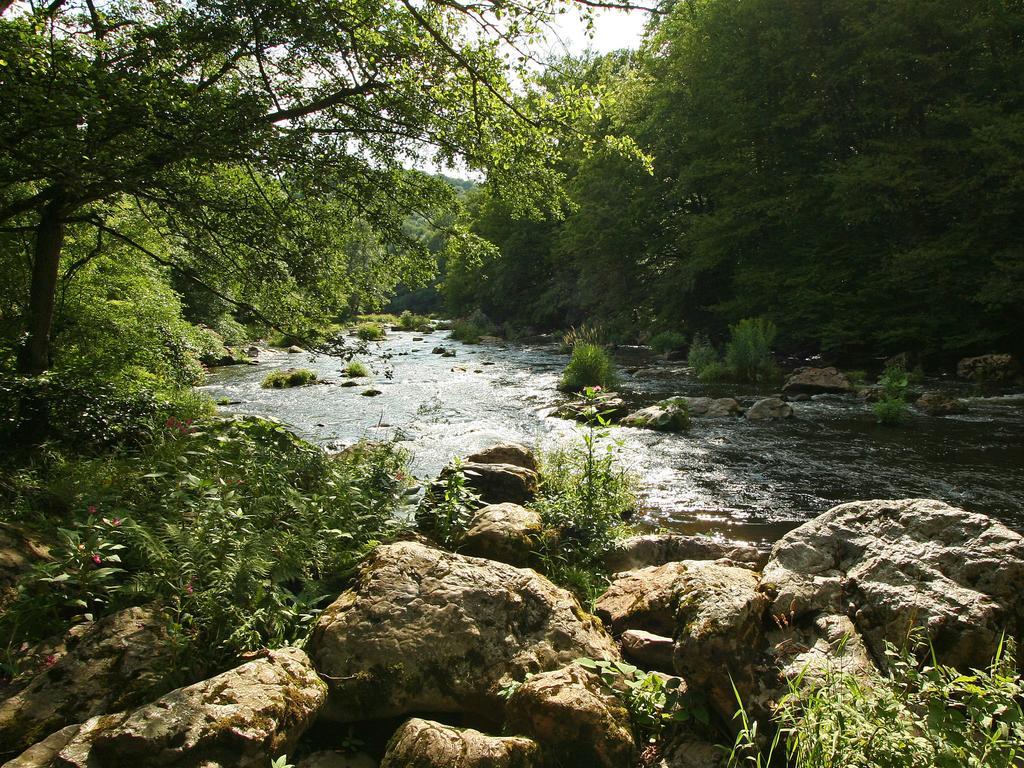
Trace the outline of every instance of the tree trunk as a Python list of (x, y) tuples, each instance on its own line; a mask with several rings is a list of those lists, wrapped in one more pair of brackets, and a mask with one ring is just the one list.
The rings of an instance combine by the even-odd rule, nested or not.
[(64, 226), (62, 206), (58, 200), (53, 200), (43, 208), (36, 233), (29, 303), (26, 321), (27, 336), (18, 354), (18, 373), (27, 376), (36, 376), (44, 372), (50, 365), (50, 338), (52, 327), (60, 259), (64, 236)]

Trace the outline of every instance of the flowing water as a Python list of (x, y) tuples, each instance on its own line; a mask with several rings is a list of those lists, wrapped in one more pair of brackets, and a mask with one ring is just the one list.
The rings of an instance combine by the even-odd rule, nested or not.
[[(783, 422), (750, 422), (743, 418), (694, 419), (690, 432), (677, 435), (623, 427), (612, 430), (624, 459), (643, 480), (646, 524), (686, 532), (701, 532), (765, 543), (840, 502), (873, 498), (930, 497), (993, 516), (1024, 531), (1024, 394), (982, 397), (968, 385), (930, 380), (922, 388), (944, 390), (968, 400), (969, 414), (934, 418), (912, 412), (907, 424), (896, 429), (877, 425), (870, 408), (855, 397), (820, 396), (793, 404), (797, 417)], [(341, 387), (343, 362), (336, 358), (264, 351), (258, 365), (226, 367), (211, 374), (205, 388), (213, 397), (231, 399), (226, 411), (274, 417), (291, 425), (302, 436), (332, 448), (362, 440), (397, 437), (412, 453), (412, 469), (419, 478), (434, 476), (453, 455), (466, 455), (503, 438), (542, 446), (578, 438), (579, 425), (549, 415), (564, 398), (555, 387), (567, 359), (554, 344), (485, 343), (471, 346), (448, 340), (446, 331), (423, 334), (393, 332), (362, 357), (376, 374), (353, 387)], [(676, 394), (736, 397), (745, 406), (770, 392), (732, 385), (703, 386), (680, 364), (660, 361), (637, 350), (624, 350), (619, 361), (627, 368), (620, 390), (639, 407)], [(328, 383), (286, 390), (262, 390), (259, 383), (268, 371), (292, 366), (312, 368)], [(431, 353), (439, 344), (457, 351), (453, 359)], [(382, 393), (374, 398), (360, 394), (371, 387)]]

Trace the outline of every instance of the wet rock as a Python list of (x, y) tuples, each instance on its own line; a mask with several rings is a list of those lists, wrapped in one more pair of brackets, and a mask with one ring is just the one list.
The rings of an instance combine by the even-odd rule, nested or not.
[(298, 345), (292, 345), (287, 348), (287, 352), (291, 354), (300, 354), (306, 351)]
[(422, 712), (466, 712), (488, 719), (499, 718), (503, 709), (502, 686), (527, 674), (557, 668), (578, 657), (615, 658), (618, 654), (615, 644), (595, 619), (585, 614), (572, 596), (533, 571), (441, 551), (417, 542), (401, 542), (376, 548), (362, 568), (356, 585), (326, 609), (319, 619), (309, 645), (311, 657), (332, 688), (325, 716), (336, 721), (348, 722)]
[[(536, 471), (510, 464), (482, 463), (466, 461), (460, 465), (465, 478), (466, 485), (479, 495), (483, 504), (500, 504), (504, 503), (523, 504), (534, 498), (539, 486), (539, 479)], [(442, 470), (440, 478), (442, 482), (455, 469), (448, 467)]]
[(374, 388), (370, 388), (360, 393), (363, 397), (375, 397), (383, 394), (382, 391)]
[(1020, 376), (1020, 366), (1013, 356), (1009, 354), (989, 354), (979, 356), (964, 358), (957, 363), (957, 373), (958, 377), (981, 383), (1011, 383)]
[(538, 470), (537, 462), (533, 453), (528, 447), (521, 444), (509, 442), (500, 442), (467, 457), (464, 461), (481, 464), (506, 464), (520, 467), (534, 471)]
[(346, 754), (333, 751), (320, 751), (309, 755), (300, 761), (296, 768), (378, 768), (378, 762), (366, 753)]
[[(848, 617), (834, 614), (818, 614), (792, 621), (786, 616), (778, 617), (778, 626), (765, 634), (769, 652), (783, 679), (794, 680), (802, 674), (806, 680), (822, 679), (828, 671), (842, 672), (866, 679), (876, 670), (864, 641)], [(784, 691), (780, 688), (776, 696), (776, 701)]]
[(607, 392), (594, 399), (577, 399), (562, 404), (553, 413), (555, 417), (587, 423), (596, 420), (596, 416), (600, 414), (602, 418), (612, 422), (620, 420), (628, 413), (628, 409), (623, 399), (613, 392)]
[(477, 730), (458, 728), (414, 717), (405, 723), (396, 731), (388, 745), (380, 768), (532, 768), (538, 764), (538, 745), (532, 740), (521, 737), (499, 737), (487, 735)]
[(667, 637), (642, 630), (630, 629), (623, 632), (620, 640), (623, 654), (626, 658), (644, 669), (652, 669), (662, 671), (669, 671), (673, 669), (674, 642), (671, 637)]
[(731, 398), (683, 397), (673, 399), (685, 401), (688, 409), (689, 415), (696, 418), (721, 418), (737, 416), (743, 409), (737, 400)]
[(633, 764), (636, 750), (630, 726), (629, 714), (616, 697), (605, 689), (597, 676), (573, 663), (564, 668), (535, 675), (522, 683), (508, 700), (506, 725), (509, 732), (527, 735), (540, 744), (547, 763), (572, 768), (621, 768)]
[(782, 391), (787, 395), (804, 394), (823, 394), (827, 393), (840, 394), (846, 394), (852, 392), (854, 388), (844, 373), (833, 367), (818, 368), (814, 367), (804, 367), (794, 371), (786, 381)]
[(750, 420), (780, 420), (791, 418), (794, 414), (792, 406), (778, 398), (766, 398), (758, 401), (746, 411), (746, 418)]
[(758, 590), (758, 575), (746, 569), (709, 562), (692, 562), (685, 571), (681, 571), (674, 587), (677, 598), (675, 626), (674, 672), (686, 679), (691, 688), (705, 691), (710, 704), (726, 722), (730, 722), (737, 706), (731, 682), (743, 696), (748, 696), (755, 688), (754, 663), (762, 641), (762, 624), (768, 600)]
[(688, 429), (690, 423), (687, 404), (682, 397), (663, 401), (630, 414), (622, 419), (622, 425), (668, 432), (679, 432)]
[(962, 668), (987, 666), (1002, 632), (1019, 637), (1024, 629), (1024, 538), (998, 522), (930, 499), (861, 501), (840, 505), (785, 535), (774, 547), (763, 576), (763, 587), (773, 598), (772, 613), (800, 616), (819, 613), (849, 616), (878, 663), (883, 662), (885, 641), (900, 644), (913, 624), (926, 628), (941, 662)]
[(505, 503), (483, 507), (474, 516), (460, 546), (460, 552), (466, 555), (494, 560), (515, 565), (525, 565), (529, 559), (537, 535), (543, 526), (540, 515), (517, 504)]
[(915, 408), (923, 411), (930, 416), (941, 416), (962, 414), (968, 412), (969, 408), (963, 401), (938, 392), (926, 392), (914, 402)]
[(48, 765), (54, 768), (109, 768), (132, 765), (208, 768), (265, 768), (273, 757), (292, 751), (299, 738), (314, 719), (325, 698), (325, 687), (301, 650), (290, 648), (270, 652), (265, 656), (205, 681), (173, 691), (153, 702), (132, 711), (94, 717), (81, 725)]
[(358, 381), (352, 379), (348, 379), (341, 382), (340, 385), (342, 387), (347, 387), (345, 388), (361, 386)]
[(431, 351), (432, 355), (433, 354), (443, 355), (447, 350), (444, 346), (435, 346)]
[(768, 557), (751, 544), (719, 541), (706, 536), (692, 536), (673, 534), (650, 534), (631, 537), (618, 541), (605, 556), (604, 563), (607, 570), (614, 573), (679, 561), (696, 560), (729, 560), (732, 564), (759, 570)]
[(27, 686), (0, 704), (0, 753), (23, 749), (70, 723), (81, 722), (94, 716), (135, 706), (167, 690), (164, 680), (175, 658), (165, 629), (166, 623), (156, 611), (148, 608), (136, 607), (113, 614), (95, 623), (77, 626), (66, 642), (67, 652), (54, 663), (31, 679)]

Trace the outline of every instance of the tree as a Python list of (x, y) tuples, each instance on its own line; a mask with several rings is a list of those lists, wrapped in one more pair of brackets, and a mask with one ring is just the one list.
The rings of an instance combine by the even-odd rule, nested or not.
[[(0, 224), (8, 234), (31, 234), (30, 288), (17, 366), (20, 374), (37, 375), (49, 366), (52, 324), (64, 242), (70, 229), (99, 232), (213, 286), (230, 277), (242, 285), (240, 304), (295, 308), (295, 289), (323, 287), (335, 242), (316, 235), (325, 214), (364, 222), (383, 243), (409, 247), (401, 223), (411, 213), (449, 204), (453, 194), (447, 185), (403, 170), (403, 164), (418, 157), (445, 166), (459, 159), (482, 171), (517, 210), (560, 205), (559, 176), (549, 162), (557, 151), (557, 132), (569, 124), (578, 105), (533, 98), (526, 59), (516, 61), (517, 46), (537, 33), (559, 8), (553, 0), (464, 4), (447, 0), (195, 0), (57, 0), (46, 4), (0, 3)], [(113, 213), (129, 205), (167, 236), (163, 252), (145, 246), (117, 229)]]

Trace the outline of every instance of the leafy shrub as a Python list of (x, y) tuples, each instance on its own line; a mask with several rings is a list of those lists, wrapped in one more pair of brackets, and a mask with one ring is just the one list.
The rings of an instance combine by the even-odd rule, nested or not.
[[(1013, 768), (1024, 758), (1024, 712), (1021, 707), (1024, 685), (1017, 671), (1014, 643), (1008, 642), (996, 655), (989, 669), (964, 672), (937, 663), (932, 654), (931, 664), (922, 666), (910, 653), (888, 646), (888, 674), (875, 673), (866, 679), (830, 667), (819, 680), (801, 676), (791, 682), (777, 714), (779, 730), (771, 752), (783, 743), (792, 768), (838, 768), (842, 766), (885, 766), (889, 768), (942, 768), (949, 765), (967, 768)], [(769, 765), (772, 755), (762, 753), (756, 745), (756, 725), (749, 720), (741, 705), (742, 728), (729, 761), (729, 765)]]
[(661, 354), (682, 349), (686, 346), (687, 339), (684, 334), (674, 331), (663, 331), (653, 336), (650, 340), (649, 344), (654, 352)]
[(618, 381), (611, 358), (603, 348), (589, 343), (580, 343), (573, 347), (571, 358), (560, 380), (559, 389), (568, 392), (578, 392), (588, 387), (601, 387), (606, 389), (614, 387)]
[(490, 321), (480, 310), (476, 310), (467, 318), (454, 321), (451, 325), (451, 338), (469, 344), (477, 344), (483, 336), (490, 335), (492, 328)]
[(865, 384), (867, 379), (867, 371), (856, 369), (858, 370), (850, 370), (845, 372), (845, 374), (850, 383), (855, 386), (861, 386)]
[(364, 363), (357, 361), (350, 361), (345, 367), (343, 372), (346, 377), (353, 378), (360, 378), (370, 376), (370, 370)]
[(356, 334), (359, 339), (363, 341), (382, 341), (385, 337), (385, 331), (383, 325), (375, 322), (365, 322), (359, 324), (356, 329)]
[(908, 411), (906, 400), (906, 392), (909, 382), (908, 376), (902, 365), (895, 364), (887, 367), (878, 382), (882, 389), (882, 396), (873, 408), (874, 412), (879, 423), (888, 426), (897, 426), (905, 421)]
[(687, 362), (688, 366), (693, 369), (694, 373), (699, 377), (711, 366), (720, 364), (719, 355), (706, 336), (702, 334), (698, 334), (694, 339), (689, 350)]
[(747, 318), (730, 327), (731, 337), (725, 348), (725, 364), (737, 380), (752, 382), (766, 381), (777, 376), (777, 368), (771, 353), (771, 346), (777, 334), (776, 326), (770, 321), (763, 318)]
[(53, 520), (54, 496), (65, 511), (58, 530), (43, 531), (42, 539), (56, 541), (54, 562), (44, 562), (22, 583), (0, 620), (0, 637), (13, 646), (52, 634), (72, 623), (129, 605), (155, 602), (166, 610), (173, 633), (198, 669), (222, 667), (244, 652), (303, 640), (324, 603), (337, 595), (366, 551), (398, 528), (395, 512), (407, 486), (406, 455), (391, 443), (363, 445), (335, 458), (294, 436), (282, 426), (265, 420), (236, 418), (185, 423), (170, 421), (152, 443), (139, 450), (115, 452), (98, 457), (39, 461), (18, 475), (8, 488), (6, 501), (22, 521)]
[(451, 466), (443, 475), (440, 487), (431, 488), (427, 493), (417, 512), (417, 525), (446, 548), (455, 549), (468, 529), (475, 510), (480, 507), (479, 497), (467, 487), (460, 460), (456, 456)]
[(600, 442), (609, 436), (607, 423), (599, 417), (588, 428), (581, 443), (560, 447), (542, 454), (540, 471), (541, 477), (540, 493), (532, 505), (539, 513), (546, 533), (542, 538), (539, 549), (540, 569), (552, 580), (573, 591), (588, 604), (592, 604), (608, 584), (602, 559), (618, 538), (628, 533), (624, 523), (637, 509), (636, 480), (630, 473), (618, 465), (614, 444), (608, 442), (602, 449)]
[(586, 344), (596, 346), (604, 346), (607, 341), (606, 335), (603, 329), (599, 326), (595, 326), (585, 324), (578, 326), (573, 326), (562, 335), (561, 353), (570, 353), (578, 345)]
[(303, 386), (311, 383), (317, 380), (317, 374), (313, 371), (301, 368), (297, 369), (292, 369), (272, 371), (264, 378), (261, 384), (261, 388), (289, 388)]
[(414, 314), (410, 310), (406, 310), (401, 313), (398, 319), (397, 325), (403, 330), (408, 331), (415, 331), (429, 326), (429, 319), (423, 316)]

